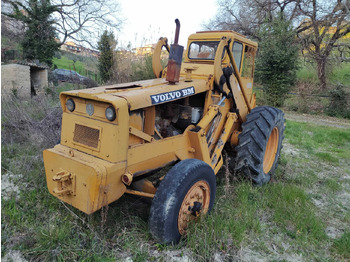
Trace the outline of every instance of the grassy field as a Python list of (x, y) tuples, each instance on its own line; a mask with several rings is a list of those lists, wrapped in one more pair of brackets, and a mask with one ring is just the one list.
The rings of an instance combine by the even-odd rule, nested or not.
[[(329, 70), (328, 75), (328, 80), (331, 84), (335, 85), (335, 84), (339, 83), (346, 86), (346, 87), (350, 88), (350, 63), (348, 62), (343, 62), (342, 64), (338, 65), (333, 65), (331, 69)], [(309, 63), (305, 63), (301, 61), (300, 62), (301, 68), (299, 69), (297, 73), (297, 77), (298, 81), (304, 81), (312, 82), (316, 84), (318, 83), (318, 80), (316, 70), (316, 65)]]
[(53, 58), (53, 64), (57, 66), (57, 68), (64, 69), (73, 70), (81, 74), (84, 74), (85, 68), (85, 64), (80, 61), (75, 61), (75, 62), (71, 59), (70, 59), (65, 56), (61, 56), (61, 58)]
[(60, 69), (66, 69), (75, 71), (82, 75), (87, 76), (94, 80), (99, 80), (98, 68), (97, 67), (98, 63), (98, 59), (94, 57), (88, 57), (74, 54), (66, 52), (61, 52), (61, 54), (59, 57), (55, 57), (53, 58), (53, 62), (54, 66)]
[(218, 174), (216, 203), (210, 216), (191, 227), (188, 237), (183, 239), (178, 246), (167, 246), (156, 244), (148, 231), (148, 217), (150, 204), (141, 198), (127, 195), (100, 211), (89, 216), (61, 202), (49, 194), (47, 190), (41, 151), (56, 144), (59, 136), (60, 112), (56, 99), (43, 98), (27, 102), (17, 100), (2, 104), (2, 211), (2, 258), (7, 261), (23, 259), (34, 261), (215, 261), (348, 261), (350, 257), (350, 129), (329, 127), (287, 120), (286, 136), (278, 169), (272, 182), (262, 187), (252, 186), (249, 182), (226, 172), (225, 168)]

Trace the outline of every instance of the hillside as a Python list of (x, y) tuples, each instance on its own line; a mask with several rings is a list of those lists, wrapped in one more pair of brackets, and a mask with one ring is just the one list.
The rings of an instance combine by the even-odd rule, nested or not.
[(98, 72), (98, 60), (96, 57), (90, 56), (83, 56), (63, 51), (62, 51), (57, 55), (58, 56), (53, 58), (54, 69), (55, 68), (72, 70), (77, 72), (82, 75), (89, 77), (94, 80), (95, 80), (99, 79)]

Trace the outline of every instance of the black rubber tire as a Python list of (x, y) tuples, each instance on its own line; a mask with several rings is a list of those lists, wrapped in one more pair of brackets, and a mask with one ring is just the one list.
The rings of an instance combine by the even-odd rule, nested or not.
[[(282, 146), (282, 142), (284, 135), (285, 125), (284, 114), (281, 110), (269, 106), (255, 107), (247, 116), (247, 120), (242, 125), (242, 131), (238, 138), (239, 138), (239, 144), (235, 149), (237, 153), (235, 168), (234, 169), (235, 173), (241, 173), (246, 177), (253, 181), (255, 184), (260, 185), (264, 184), (270, 181), (271, 177), (276, 169)], [(276, 126), (278, 130), (278, 140), (277, 151), (271, 168), (266, 174), (263, 169), (263, 164), (265, 153), (267, 143), (272, 131)]]
[(149, 224), (150, 232), (157, 241), (162, 244), (177, 244), (181, 237), (178, 228), (178, 216), (181, 205), (189, 189), (198, 181), (206, 181), (210, 189), (210, 202), (208, 212), (209, 213), (213, 206), (216, 192), (216, 178), (214, 172), (210, 166), (201, 160), (195, 159), (187, 159), (178, 163), (168, 172), (163, 180), (160, 184), (154, 197), (150, 211)]

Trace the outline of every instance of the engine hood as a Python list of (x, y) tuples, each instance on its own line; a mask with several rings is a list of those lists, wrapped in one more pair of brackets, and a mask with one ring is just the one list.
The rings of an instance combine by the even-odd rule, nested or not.
[(194, 79), (190, 82), (185, 82), (184, 79), (180, 79), (180, 82), (174, 85), (170, 85), (165, 79), (154, 79), (150, 80), (140, 81), (114, 85), (104, 86), (88, 89), (64, 92), (65, 95), (75, 96), (87, 99), (104, 101), (107, 102), (112, 102), (120, 98), (124, 98), (127, 102), (130, 110), (134, 110), (151, 106), (181, 99), (185, 97), (204, 92), (209, 89), (209, 84), (208, 80), (200, 79)]

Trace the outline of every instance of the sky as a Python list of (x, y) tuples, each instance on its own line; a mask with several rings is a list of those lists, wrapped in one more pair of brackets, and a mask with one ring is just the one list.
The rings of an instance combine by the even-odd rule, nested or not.
[(148, 0), (134, 1), (136, 0), (118, 0), (121, 10), (120, 15), (125, 18), (121, 31), (116, 33), (119, 47), (126, 47), (130, 42), (132, 47), (137, 47), (149, 44), (156, 43), (160, 37), (166, 37), (170, 40), (169, 43), (173, 44), (175, 31), (175, 19), (179, 18), (181, 26), (180, 29), (179, 44), (186, 47), (188, 35), (204, 29), (201, 24), (208, 22), (216, 13), (216, 0), (178, 0), (174, 1)]

